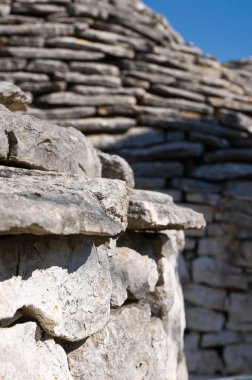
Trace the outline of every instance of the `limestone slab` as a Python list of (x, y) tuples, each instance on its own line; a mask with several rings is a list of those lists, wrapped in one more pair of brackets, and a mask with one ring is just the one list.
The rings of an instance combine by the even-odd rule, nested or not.
[(0, 212), (2, 216), (0, 222), (0, 233), (31, 233), (40, 235), (49, 234), (60, 234), (64, 235), (75, 234), (98, 235), (116, 235), (126, 229), (127, 219), (128, 198), (125, 183), (119, 180), (101, 179), (87, 180), (81, 176), (74, 176), (55, 173), (6, 167), (2, 166), (0, 170)]
[(25, 115), (16, 114), (12, 113), (2, 106), (0, 112), (1, 133), (6, 135), (9, 146), (7, 154), (1, 155), (0, 161), (12, 165), (50, 171), (64, 172), (74, 174), (84, 174), (90, 177), (99, 177), (101, 173), (101, 167), (100, 162), (94, 149), (80, 132), (73, 129), (67, 129), (61, 128), (53, 124)]
[(189, 228), (201, 229), (205, 227), (205, 223), (203, 215), (196, 212), (188, 208), (180, 207), (174, 204), (171, 197), (166, 194), (141, 190), (131, 190), (130, 197), (128, 215), (128, 229), (145, 230), (180, 229), (191, 229)]

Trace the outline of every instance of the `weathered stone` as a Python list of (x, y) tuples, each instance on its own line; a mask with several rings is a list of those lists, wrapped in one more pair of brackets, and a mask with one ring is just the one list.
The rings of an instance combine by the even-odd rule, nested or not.
[(236, 344), (241, 342), (242, 340), (242, 335), (234, 332), (224, 330), (217, 333), (212, 333), (204, 334), (202, 338), (201, 345), (204, 348), (220, 347), (225, 346), (232, 344)]
[(154, 291), (155, 287), (159, 277), (156, 263), (153, 258), (149, 257), (146, 255), (142, 255), (132, 249), (124, 247), (114, 249), (113, 255), (110, 259), (111, 276), (113, 285), (112, 289), (111, 304), (113, 306), (121, 306), (128, 297), (127, 290), (137, 299), (144, 299), (147, 294)]
[[(114, 104), (123, 105), (127, 104), (134, 105), (136, 101), (134, 97), (126, 96), (120, 95), (122, 96), (107, 96), (106, 94), (102, 95), (88, 95), (88, 96), (77, 94), (73, 92), (57, 92), (52, 94), (41, 96), (38, 101), (42, 104), (55, 105), (57, 106), (62, 105), (66, 105), (70, 106), (72, 105), (93, 106), (112, 105)], [(88, 76), (90, 81), (93, 79)], [(77, 77), (78, 79), (79, 73)]]
[[(113, 81), (109, 87), (109, 80), (110, 82), (112, 78), (116, 79), (118, 77), (114, 76), (92, 75), (91, 78), (89, 74), (90, 82), (92, 79), (95, 85), (95, 77), (97, 77), (97, 81), (98, 85), (92, 87), (92, 83), (89, 85), (78, 84), (76, 85), (72, 85), (70, 89), (74, 92), (84, 95), (115, 95), (142, 96), (145, 92), (143, 89), (135, 87), (124, 87), (112, 86)], [(112, 113), (112, 102), (111, 108), (103, 108), (98, 110), (99, 113), (108, 114), (110, 109), (111, 109), (110, 113)], [(103, 79), (108, 81), (108, 83), (103, 83)], [(134, 112), (135, 114), (134, 109), (130, 109)], [(125, 106), (127, 103), (125, 100)], [(116, 110), (114, 112), (116, 115)], [(78, 81), (81, 83), (81, 80)], [(82, 63), (84, 62), (79, 62)]]
[(98, 157), (100, 158), (102, 166), (102, 177), (104, 178), (119, 179), (126, 182), (126, 185), (130, 188), (134, 188), (135, 184), (133, 171), (129, 165), (124, 159), (119, 156), (115, 155), (110, 155), (99, 151), (98, 153)]
[(204, 156), (204, 161), (208, 163), (212, 163), (217, 162), (219, 163), (224, 162), (251, 162), (252, 157), (252, 153), (251, 149), (244, 149), (246, 148), (240, 149), (236, 149), (232, 148), (234, 149), (217, 150), (210, 152), (206, 153)]
[(194, 260), (192, 268), (193, 276), (193, 281), (198, 282), (205, 284), (216, 287), (225, 288), (246, 290), (248, 286), (248, 282), (240, 269), (225, 262), (221, 260), (208, 257), (201, 257)]
[[(200, 240), (198, 246), (198, 253), (199, 255), (210, 256), (214, 256), (218, 258), (227, 259), (229, 259), (230, 254), (231, 255), (235, 255), (235, 252), (240, 250), (240, 244), (237, 240), (233, 239), (235, 238), (222, 236), (220, 237), (208, 237)], [(232, 257), (230, 257), (230, 261), (232, 261)]]
[(190, 372), (200, 373), (201, 374), (198, 379), (210, 379), (210, 377), (204, 377), (201, 375), (207, 374), (211, 375), (219, 371), (223, 371), (223, 365), (221, 360), (216, 351), (212, 350), (201, 350), (197, 349), (199, 350), (188, 351), (186, 352), (187, 358), (188, 368)]
[(5, 267), (7, 262), (9, 272), (2, 273), (1, 292), (2, 296), (1, 315), (1, 320), (7, 320), (12, 318), (17, 310), (38, 320), (43, 329), (51, 335), (71, 341), (81, 340), (101, 329), (107, 322), (109, 315), (109, 306), (112, 287), (107, 256), (104, 250), (95, 248), (91, 239), (79, 236), (71, 237), (46, 237), (23, 236), (15, 238), (1, 237), (1, 267)]
[(6, 107), (12, 111), (22, 111), (26, 110), (26, 106), (30, 103), (30, 100), (28, 96), (21, 90), (16, 86), (11, 83), (5, 82), (0, 82), (0, 104), (2, 104)]
[(155, 130), (151, 128), (139, 127), (133, 127), (127, 131), (123, 134), (116, 134), (112, 135), (110, 134), (88, 135), (87, 137), (90, 142), (97, 148), (105, 150), (111, 149), (111, 150), (115, 149), (119, 149), (129, 147), (138, 147), (147, 146), (164, 142), (165, 138), (165, 134), (161, 131)]
[(235, 181), (227, 182), (229, 183), (225, 186), (224, 193), (226, 195), (228, 195), (234, 197), (234, 198), (246, 201), (252, 201), (252, 181), (245, 181), (239, 180), (241, 181)]
[(77, 106), (75, 107), (70, 107), (62, 108), (60, 107), (56, 108), (52, 108), (44, 110), (39, 109), (35, 108), (30, 108), (28, 111), (29, 115), (42, 119), (48, 120), (49, 119), (57, 119), (57, 122), (62, 119), (68, 119), (77, 118), (77, 119), (95, 115), (96, 111), (95, 107), (85, 107)]
[(101, 63), (93, 62), (95, 63), (76, 62), (72, 61), (74, 62), (70, 62), (70, 67), (71, 71), (76, 71), (87, 74), (106, 75), (119, 76), (119, 70), (117, 66), (109, 64)]
[(0, 349), (1, 353), (0, 366), (0, 377), (5, 380), (34, 379), (42, 379), (40, 380), (52, 379), (73, 380), (68, 367), (67, 357), (63, 349), (60, 345), (55, 343), (53, 339), (43, 337), (41, 329), (33, 322), (27, 322), (29, 323), (19, 324), (7, 329), (0, 329)]
[(183, 206), (192, 208), (195, 211), (202, 214), (204, 217), (207, 223), (211, 222), (212, 221), (214, 217), (214, 213), (215, 211), (214, 207), (213, 207), (209, 205), (203, 205), (188, 203), (184, 204), (182, 203)]
[(252, 119), (246, 115), (243, 114), (239, 112), (235, 112), (230, 110), (220, 109), (222, 110), (218, 110), (217, 117), (221, 123), (228, 126), (233, 128), (238, 129), (244, 130), (251, 133), (252, 131)]
[(248, 333), (248, 332), (251, 333), (252, 331), (252, 323), (250, 322), (228, 322), (226, 327), (227, 327), (228, 330), (241, 333), (241, 332)]
[(229, 316), (229, 321), (236, 323), (234, 322), (242, 323), (251, 322), (252, 304), (252, 296), (250, 292), (246, 294), (238, 293), (231, 293), (228, 300), (226, 308)]
[(77, 72), (59, 72), (55, 74), (55, 78), (58, 80), (63, 80), (69, 83), (74, 84), (78, 84), (92, 86), (102, 86), (110, 88), (117, 88), (121, 86), (121, 81), (120, 77), (116, 76), (111, 76), (107, 75), (107, 76), (104, 75), (84, 74)]
[[(221, 196), (217, 194), (206, 193), (198, 192), (191, 192), (186, 194), (186, 201), (190, 204), (198, 203), (201, 204), (207, 204), (212, 206), (216, 206), (218, 205), (221, 198)], [(212, 221), (212, 218), (210, 218), (210, 221)], [(205, 215), (204, 215), (205, 217), (207, 216)]]
[(173, 162), (154, 162), (150, 165), (149, 163), (134, 163), (131, 165), (136, 176), (156, 177), (161, 176), (168, 178), (178, 175), (178, 176), (183, 174), (183, 165), (180, 163), (175, 161)]
[(136, 122), (133, 118), (123, 117), (93, 117), (91, 118), (75, 119), (57, 120), (57, 124), (61, 126), (68, 127), (73, 127), (78, 129), (86, 133), (109, 132), (109, 133), (118, 132), (122, 132), (126, 131), (132, 127), (136, 126)]
[(0, 25), (0, 35), (24, 35), (37, 36), (35, 35), (46, 37), (52, 37), (65, 35), (69, 35), (73, 34), (74, 30), (73, 24), (71, 25), (60, 23), (49, 23), (43, 22), (45, 23), (41, 23), (31, 24), (32, 23), (26, 24), (24, 23), (20, 25)]
[(135, 188), (137, 189), (152, 190), (156, 191), (165, 187), (166, 181), (167, 180), (163, 177), (162, 176), (158, 177), (135, 177)]
[(251, 230), (252, 224), (252, 217), (246, 213), (241, 212), (237, 211), (222, 210), (221, 212), (216, 212), (215, 215), (215, 220), (219, 222), (230, 223), (234, 224), (235, 226), (237, 223), (238, 220), (240, 229), (242, 227)]
[(67, 70), (67, 64), (59, 60), (55, 60), (51, 59), (52, 60), (41, 59), (37, 59), (31, 61), (28, 66), (28, 70), (33, 72), (48, 73), (53, 74), (57, 71), (58, 72)]
[(172, 97), (172, 96), (185, 99), (189, 99), (189, 100), (201, 102), (205, 100), (204, 96), (201, 95), (194, 92), (189, 91), (170, 86), (170, 87), (163, 85), (155, 85), (151, 87), (152, 92), (159, 95), (166, 97)]
[(250, 373), (252, 370), (251, 351), (252, 353), (252, 344), (247, 343), (243, 343), (239, 344), (231, 345), (224, 348), (224, 357), (225, 363), (228, 373), (245, 374)]
[(203, 103), (190, 101), (188, 100), (173, 98), (164, 98), (160, 97), (150, 94), (145, 94), (141, 102), (141, 104), (154, 107), (173, 107), (180, 110), (185, 111), (190, 111), (197, 112), (205, 114), (211, 114), (212, 112), (212, 107), (207, 105)]
[(151, 146), (146, 148), (128, 149), (121, 149), (120, 154), (128, 160), (131, 161), (154, 161), (158, 159), (167, 159), (171, 158), (174, 159), (181, 158), (185, 158), (189, 155), (196, 157), (200, 156), (203, 151), (203, 147), (201, 144), (186, 142), (167, 142), (169, 143), (160, 144), (156, 146)]
[(193, 176), (198, 178), (202, 178), (207, 180), (218, 181), (231, 179), (242, 178), (252, 177), (252, 169), (251, 165), (247, 164), (225, 163), (221, 164), (215, 164), (203, 165), (196, 168), (193, 172)]
[(216, 332), (220, 331), (223, 327), (225, 319), (223, 314), (215, 312), (211, 310), (199, 307), (187, 307), (186, 320), (187, 328), (191, 329), (195, 331), (204, 332)]
[(99, 52), (110, 55), (116, 57), (133, 58), (134, 52), (129, 48), (119, 45), (111, 45), (95, 42), (80, 38), (70, 37), (58, 37), (47, 40), (47, 46), (60, 48), (64, 49), (67, 48), (79, 50), (83, 50), (95, 52)]
[(2, 166), (0, 170), (0, 207), (2, 217), (0, 221), (0, 232), (10, 233), (58, 234), (69, 235), (67, 234), (116, 235), (126, 229), (128, 200), (125, 184), (121, 181), (117, 180), (101, 179), (87, 180), (80, 176), (75, 176), (38, 171), (12, 168)]
[(112, 310), (110, 319), (104, 329), (88, 338), (83, 345), (70, 352), (68, 356), (70, 371), (74, 379), (85, 377), (87, 379), (102, 379), (117, 378), (120, 372), (125, 380), (134, 379), (165, 379), (168, 372), (171, 380), (176, 380), (176, 373), (170, 371), (169, 364), (176, 367), (172, 361), (168, 361), (169, 353), (167, 339), (160, 320), (157, 318), (151, 318), (150, 309), (146, 306), (131, 305), (117, 310)]
[(173, 203), (172, 198), (166, 194), (141, 190), (134, 190), (130, 192), (130, 197), (128, 213), (128, 229), (145, 230), (179, 229), (184, 229), (193, 228), (200, 229), (205, 227), (205, 222), (202, 214), (199, 214), (188, 208), (184, 208), (177, 206)]
[(189, 272), (187, 268), (185, 258), (183, 254), (181, 253), (178, 257), (178, 273), (180, 280), (181, 284), (184, 285), (189, 283), (190, 281), (190, 277)]
[(221, 186), (204, 181), (197, 180), (189, 178), (174, 178), (172, 181), (172, 185), (177, 188), (179, 188), (187, 192), (202, 192), (207, 193), (211, 192), (213, 193), (217, 193), (221, 191)]
[(196, 132), (192, 132), (191, 134), (190, 132), (189, 139), (192, 141), (199, 142), (208, 146), (216, 148), (226, 148), (230, 146), (230, 144), (228, 140), (223, 138), (204, 133)]
[(41, 48), (39, 49), (35, 47), (4, 47), (2, 50), (3, 52), (12, 57), (18, 58), (33, 59), (61, 59), (64, 61), (73, 61), (71, 60), (80, 61), (90, 61), (99, 60), (105, 57), (102, 52), (84, 51), (69, 49), (57, 48), (59, 49)]
[(101, 173), (101, 165), (98, 157), (95, 151), (82, 134), (72, 129), (64, 129), (52, 124), (24, 115), (16, 114), (9, 112), (3, 105), (0, 109), (1, 132), (6, 135), (1, 144), (5, 144), (8, 139), (8, 150), (4, 152), (2, 147), (1, 150), (0, 161), (11, 165), (15, 165), (19, 164), (23, 167), (63, 172), (75, 174), (84, 174), (90, 177), (99, 177)]
[(196, 284), (192, 283), (184, 286), (183, 290), (185, 301), (197, 306), (200, 306), (215, 310), (225, 310), (225, 303), (227, 296), (226, 292), (224, 290), (216, 289), (211, 288), (204, 285)]

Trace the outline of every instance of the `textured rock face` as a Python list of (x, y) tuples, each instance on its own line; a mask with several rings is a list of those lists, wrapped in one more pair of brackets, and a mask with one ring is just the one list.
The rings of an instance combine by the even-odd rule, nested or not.
[(91, 239), (82, 236), (74, 237), (43, 237), (24, 236), (14, 239), (5, 237), (1, 238), (1, 248), (0, 259), (2, 269), (7, 265), (8, 273), (4, 272), (1, 277), (0, 292), (2, 299), (7, 301), (1, 304), (0, 320), (5, 320), (5, 324), (12, 320), (18, 310), (22, 310), (22, 313), (37, 319), (44, 330), (49, 334), (70, 341), (81, 340), (98, 331), (106, 324), (108, 318), (112, 284), (110, 275), (108, 259), (105, 251), (95, 248)]
[(17, 379), (40, 379), (42, 380), (51, 379), (73, 380), (68, 367), (67, 357), (62, 347), (55, 343), (53, 339), (43, 337), (41, 329), (33, 322), (26, 323), (17, 325), (8, 329), (0, 329), (0, 348), (1, 352), (0, 365), (0, 374), (1, 378), (6, 380)]
[[(85, 137), (75, 130), (65, 129), (22, 114), (14, 114), (2, 106), (0, 133), (3, 137), (1, 143), (0, 190), (0, 356), (0, 377), (5, 380), (44, 379), (147, 379), (188, 380), (183, 348), (183, 338), (185, 323), (183, 299), (177, 272), (178, 256), (184, 245), (184, 232), (170, 229), (202, 228), (206, 225), (202, 214), (176, 206), (170, 196), (156, 192), (134, 191), (134, 177), (131, 168), (122, 158), (98, 152), (88, 144)], [(152, 211), (144, 226), (144, 232), (134, 231), (142, 223), (141, 214), (146, 207)], [(65, 157), (57, 149), (58, 143), (62, 150), (68, 139), (75, 142), (67, 147), (65, 162), (59, 163)], [(79, 173), (78, 148), (82, 158), (87, 157), (83, 167)], [(77, 159), (69, 153), (77, 145)], [(142, 209), (135, 206), (138, 199), (143, 199)], [(49, 141), (54, 143), (52, 149), (42, 146)], [(93, 178), (102, 166), (101, 178)], [(133, 214), (138, 223), (134, 226), (130, 222)], [(159, 233), (164, 227), (170, 231)], [(89, 154), (94, 158), (87, 161)]]
[(74, 379), (116, 379), (120, 373), (122, 379), (169, 379), (176, 379), (169, 374), (168, 356), (164, 355), (167, 350), (167, 346), (166, 335), (161, 322), (158, 318), (151, 318), (151, 314), (148, 307), (138, 306), (125, 307), (118, 311), (114, 311), (111, 315), (108, 323), (101, 333), (95, 334), (87, 340), (84, 344), (69, 354), (69, 365)]
[[(8, 111), (5, 107), (1, 106), (0, 113), (1, 130), (3, 134), (3, 142), (1, 142), (1, 153), (0, 160), (11, 165), (17, 165), (37, 169), (87, 175), (91, 177), (101, 177), (101, 165), (95, 151), (80, 133), (73, 129), (64, 129), (37, 119), (34, 119), (26, 115), (17, 115)], [(8, 149), (6, 149), (6, 140), (7, 144)]]
[[(171, 194), (175, 202), (203, 213), (208, 224), (204, 231), (188, 230), (184, 255), (180, 257), (182, 279), (184, 283), (190, 324), (188, 336), (196, 336), (196, 344), (192, 350), (187, 349), (189, 369), (193, 379), (201, 380), (249, 372), (246, 364), (241, 364), (244, 350), (251, 344), (246, 341), (252, 330), (252, 323), (247, 316), (252, 314), (250, 299), (252, 261), (251, 257), (252, 221), (251, 148), (252, 144), (251, 59), (222, 65), (213, 58), (202, 55), (198, 49), (183, 42), (182, 38), (167, 25), (166, 21), (135, 0), (112, 1), (108, 0), (96, 1), (82, 0), (77, 2), (65, 1), (46, 3), (8, 1), (0, 7), (1, 60), (0, 79), (18, 84), (25, 93), (33, 95), (33, 102), (29, 114), (59, 125), (64, 133), (74, 127), (84, 132), (94, 146), (114, 155), (121, 155), (128, 160), (135, 173), (135, 187)], [(148, 229), (193, 227), (202, 225), (202, 218), (189, 211), (179, 209), (170, 201), (148, 200), (145, 196), (130, 205), (129, 221), (132, 228), (142, 228), (141, 241), (135, 246), (129, 246), (129, 239), (123, 246), (142, 254), (142, 245), (148, 253), (152, 251), (147, 242), (153, 239), (146, 237)], [(96, 154), (76, 160), (78, 149), (71, 146), (66, 157), (59, 154), (57, 161), (53, 154), (45, 150), (44, 143), (33, 151), (33, 161), (27, 159), (27, 151), (18, 165), (42, 169), (68, 172), (75, 173), (85, 176), (85, 172), (78, 165), (84, 164), (89, 177), (102, 176), (99, 160), (96, 169), (89, 166)], [(132, 176), (121, 160), (106, 157), (107, 164), (113, 163), (113, 170), (106, 174), (105, 165), (103, 176), (119, 176), (132, 184)], [(0, 157), (8, 157), (9, 143), (6, 134), (1, 133)], [(204, 316), (208, 313), (222, 323), (212, 332), (214, 323)], [(157, 267), (160, 274), (161, 262), (166, 271), (173, 270), (163, 259)], [(8, 160), (3, 159), (9, 166), (15, 163), (13, 149)], [(159, 293), (169, 296), (168, 290), (162, 290), (158, 281)], [(125, 282), (120, 290), (123, 299), (126, 295)], [(237, 342), (242, 348), (235, 351), (233, 347)], [(156, 250), (160, 253), (160, 244), (156, 241)], [(245, 302), (246, 312), (239, 312)], [(158, 298), (156, 289), (151, 301)], [(171, 305), (172, 296), (166, 304)], [(46, 164), (50, 157), (50, 167)], [(171, 275), (166, 275), (167, 283)]]
[(30, 101), (26, 94), (18, 87), (14, 85), (13, 84), (13, 83), (4, 82), (0, 82), (0, 104), (4, 105), (9, 109), (13, 111), (22, 111), (26, 110), (26, 106)]
[(73, 176), (32, 170), (28, 170), (5, 167), (0, 167), (0, 176), (1, 180), (0, 191), (0, 206), (2, 217), (0, 224), (0, 231), (7, 233), (32, 233), (40, 235), (51, 234), (61, 234), (66, 235), (70, 234), (103, 235), (116, 235), (126, 229), (127, 221), (126, 216), (128, 204), (127, 191), (124, 182), (104, 179), (87, 180), (79, 176)]

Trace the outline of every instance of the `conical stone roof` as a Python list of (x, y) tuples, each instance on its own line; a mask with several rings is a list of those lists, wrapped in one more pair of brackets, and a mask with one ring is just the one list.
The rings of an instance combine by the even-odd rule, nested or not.
[(252, 93), (250, 60), (223, 65), (214, 58), (203, 55), (198, 48), (187, 44), (169, 25), (166, 20), (139, 2), (131, 0), (100, 1), (96, 0), (6, 1), (0, 6), (3, 15), (0, 21), (1, 66), (0, 80), (12, 81), (31, 96), (32, 102), (29, 113), (56, 123), (63, 127), (73, 126), (85, 133), (94, 146), (123, 156), (129, 161), (136, 175), (136, 187), (159, 190), (173, 195), (174, 199), (204, 213), (209, 225), (205, 232), (189, 232), (185, 254), (181, 258), (181, 277), (184, 283), (184, 295), (188, 304), (187, 311), (188, 335), (186, 339), (188, 366), (194, 379), (212, 378), (222, 374), (252, 373), (250, 354), (252, 349), (249, 337), (252, 330), (251, 316), (252, 310), (250, 290), (252, 263), (251, 257), (252, 221)]

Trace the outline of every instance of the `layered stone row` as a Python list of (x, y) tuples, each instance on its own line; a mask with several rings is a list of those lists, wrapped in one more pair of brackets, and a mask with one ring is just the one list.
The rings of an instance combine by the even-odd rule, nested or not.
[[(4, 106), (19, 108), (25, 99), (24, 94), (14, 86), (1, 84), (0, 89), (1, 108), (0, 113), (0, 209), (1, 215), (0, 230), (0, 377), (5, 380), (30, 379), (134, 379), (187, 380), (187, 374), (183, 346), (183, 339), (185, 323), (183, 299), (177, 271), (178, 256), (184, 245), (183, 229), (202, 229), (205, 225), (203, 215), (189, 209), (177, 206), (169, 195), (160, 193), (134, 189), (134, 179), (131, 168), (122, 158), (102, 153), (92, 147), (83, 134), (71, 128), (65, 129), (29, 116), (14, 113)], [(11, 102), (7, 101), (11, 92)]]
[[(84, 132), (92, 145), (108, 153), (119, 154), (128, 160), (135, 174), (136, 187), (170, 194), (175, 201), (204, 213), (208, 226), (205, 231), (187, 231), (185, 253), (180, 258), (180, 272), (185, 294), (188, 334), (186, 342), (189, 369), (193, 380), (211, 379), (218, 376), (252, 372), (251, 356), (252, 312), (251, 297), (252, 249), (251, 245), (252, 185), (251, 151), (252, 113), (251, 61), (247, 60), (222, 65), (212, 57), (204, 56), (196, 47), (184, 43), (181, 37), (164, 20), (142, 4), (134, 0), (98, 1), (83, 0), (41, 1), (17, 1), (5, 0), (0, 9), (3, 16), (0, 21), (1, 58), (0, 79), (17, 83), (34, 104), (27, 111), (48, 123), (36, 121), (36, 126), (43, 129), (45, 124), (58, 123), (57, 135), (64, 133), (76, 134), (68, 127), (74, 127)], [(114, 177), (127, 181), (128, 187), (134, 187), (134, 180), (121, 158), (112, 158), (104, 153), (98, 153), (103, 166), (83, 166), (83, 162), (89, 162), (78, 149), (70, 143), (56, 145), (60, 160), (55, 160), (55, 148), (40, 131), (39, 149), (23, 147), (18, 156), (23, 168), (29, 169), (58, 170), (77, 175)], [(158, 196), (157, 219), (153, 215), (153, 200), (147, 205), (146, 192), (143, 200), (137, 198), (140, 193), (134, 192), (134, 207), (130, 206), (128, 222), (140, 230), (149, 226), (155, 231), (170, 223), (175, 228), (182, 228), (181, 219), (176, 211), (163, 214), (163, 200)], [(10, 146), (9, 160), (15, 162), (15, 139), (8, 128), (8, 139)], [(23, 110), (25, 101), (16, 103), (6, 95), (5, 105), (12, 105), (12, 110)], [(131, 212), (144, 208), (140, 227)], [(120, 229), (121, 222), (112, 218), (108, 227)], [(40, 230), (55, 231), (59, 223), (51, 226), (40, 225)], [(84, 186), (74, 179), (77, 191)], [(182, 224), (186, 225), (191, 218), (188, 213)], [(91, 161), (96, 162), (95, 154), (88, 153)], [(79, 208), (74, 214), (67, 212), (75, 217), (83, 212)], [(36, 138), (37, 133), (33, 131), (28, 140)], [(90, 181), (85, 186), (85, 191), (90, 191)], [(98, 226), (95, 235), (105, 228)], [(88, 227), (78, 226), (80, 232)], [(44, 153), (48, 158), (45, 167)], [(8, 157), (7, 149), (2, 157)], [(11, 117), (14, 125), (16, 116)]]

